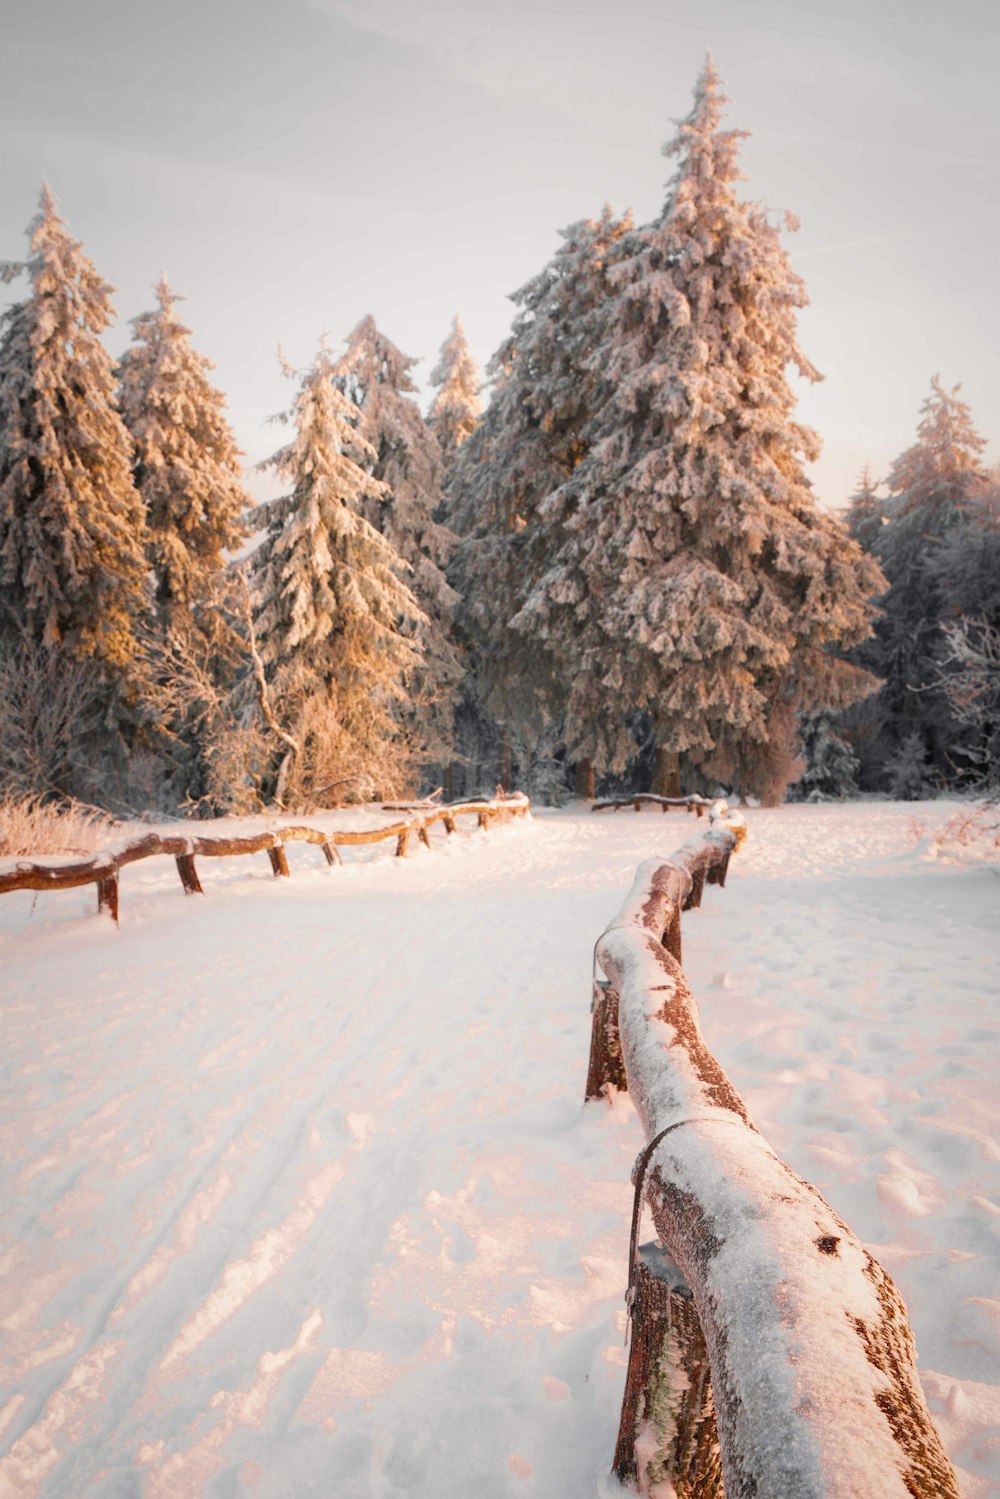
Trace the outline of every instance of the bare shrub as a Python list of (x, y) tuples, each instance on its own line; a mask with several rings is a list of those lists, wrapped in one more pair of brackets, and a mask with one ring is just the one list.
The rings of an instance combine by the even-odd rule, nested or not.
[(105, 676), (96, 664), (69, 658), (57, 646), (40, 644), (25, 633), (0, 637), (0, 788), (21, 798), (58, 797), (70, 798), (81, 784), (89, 784), (87, 747), (103, 728), (109, 696)]
[(110, 839), (116, 827), (115, 821), (98, 810), (74, 802), (58, 803), (47, 802), (36, 796), (24, 796), (8, 793), (0, 799), (0, 856), (29, 856), (37, 854), (64, 853), (86, 855), (94, 852)]

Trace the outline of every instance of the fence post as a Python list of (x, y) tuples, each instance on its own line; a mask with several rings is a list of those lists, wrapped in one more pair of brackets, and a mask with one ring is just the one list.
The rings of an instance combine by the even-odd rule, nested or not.
[(204, 893), (196, 869), (194, 855), (189, 853), (176, 856), (175, 862), (185, 894)]
[(631, 1311), (631, 1342), (627, 1378), (613, 1468), (621, 1484), (637, 1484), (641, 1494), (653, 1493), (667, 1479), (677, 1499), (724, 1499), (721, 1460), (706, 1345), (690, 1289), (670, 1256), (655, 1242), (638, 1248)]

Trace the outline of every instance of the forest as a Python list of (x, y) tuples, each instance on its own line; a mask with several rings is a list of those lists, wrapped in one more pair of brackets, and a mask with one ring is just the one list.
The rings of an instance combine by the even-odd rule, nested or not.
[(797, 317), (809, 298), (781, 237), (796, 228), (741, 192), (740, 130), (723, 127), (723, 84), (710, 61), (698, 81), (692, 109), (664, 149), (674, 166), (661, 214), (647, 225), (605, 210), (563, 230), (552, 260), (514, 294), (512, 327), (481, 379), (456, 316), (421, 400), (409, 358), (365, 315), (338, 349), (322, 340), (308, 369), (292, 369), (283, 443), (267, 463), (283, 493), (253, 505), (225, 403), (163, 277), (117, 364), (102, 341), (114, 318), (109, 287), (44, 187), (25, 258), (0, 266), (4, 281), (24, 291), (0, 318), (0, 794), (16, 800), (88, 804), (118, 815), (243, 813), (270, 806), (306, 809), (444, 787), (447, 798), (514, 784), (542, 803), (623, 790), (721, 792), (761, 802), (838, 799), (868, 791), (908, 800), (943, 791), (995, 792), (1000, 776), (1000, 479), (960, 392), (933, 378), (910, 445), (881, 477), (866, 470), (838, 513), (816, 502), (807, 473), (821, 437), (796, 419), (792, 377), (822, 378), (798, 344)]

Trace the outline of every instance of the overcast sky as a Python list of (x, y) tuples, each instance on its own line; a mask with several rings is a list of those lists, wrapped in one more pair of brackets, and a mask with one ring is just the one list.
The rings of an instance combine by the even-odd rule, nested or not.
[(804, 350), (827, 378), (818, 388), (803, 384), (800, 411), (825, 441), (813, 480), (824, 503), (842, 504), (866, 460), (879, 476), (911, 439), (933, 374), (962, 387), (994, 461), (1000, 457), (1000, 192), (1000, 18), (994, 5), (974, 0), (620, 0), (280, 0), (25, 0), (7, 8), (0, 38), (0, 259), (21, 257), (42, 179), (51, 182), (70, 227), (117, 290), (112, 352), (125, 348), (129, 319), (148, 307), (161, 269), (181, 295), (197, 348), (211, 357), (249, 463), (279, 445), (265, 419), (291, 402), (275, 351), (304, 366), (324, 332), (337, 343), (368, 312), (427, 376), (456, 311), (463, 317), (476, 358), (484, 364), (510, 326), (508, 294), (541, 269), (557, 246), (557, 230), (610, 204), (648, 221), (660, 208), (670, 167), (659, 149), (689, 105), (706, 50), (712, 50), (732, 100), (726, 122), (752, 132), (743, 149), (749, 195), (800, 215), (802, 230), (785, 241), (813, 299), (799, 326)]

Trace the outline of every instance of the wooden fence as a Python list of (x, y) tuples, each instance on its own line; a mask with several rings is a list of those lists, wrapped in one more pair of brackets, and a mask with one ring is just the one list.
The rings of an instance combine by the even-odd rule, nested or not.
[[(587, 1098), (600, 1097), (610, 1086), (627, 1087), (649, 1142), (636, 1162), (628, 1296), (632, 1343), (614, 1467), (619, 1479), (649, 1493), (668, 1479), (679, 1499), (921, 1499), (960, 1499), (957, 1482), (932, 1422), (916, 1375), (914, 1342), (899, 1293), (887, 1274), (820, 1195), (779, 1160), (753, 1125), (745, 1104), (700, 1035), (696, 1006), (680, 965), (680, 912), (699, 904), (704, 883), (722, 884), (740, 831), (723, 805), (715, 805), (709, 831), (685, 844), (669, 861), (651, 860), (639, 866), (631, 892), (596, 947), (593, 1027)], [(648, 1200), (660, 1243), (637, 1247), (642, 1198)]]
[(442, 805), (434, 803), (388, 804), (381, 811), (400, 814), (373, 828), (353, 828), (340, 826), (344, 813), (318, 814), (301, 821), (270, 820), (266, 827), (240, 831), (237, 824), (196, 831), (197, 824), (138, 834), (109, 845), (88, 856), (52, 855), (0, 860), (0, 894), (19, 889), (43, 890), (72, 888), (88, 884), (97, 884), (98, 911), (106, 911), (118, 921), (120, 870), (127, 865), (154, 855), (173, 856), (183, 889), (188, 894), (203, 894), (195, 863), (196, 857), (224, 857), (267, 852), (275, 876), (290, 876), (284, 844), (301, 841), (321, 847), (328, 864), (341, 864), (340, 847), (396, 839), (396, 856), (404, 857), (414, 834), (429, 848), (429, 828), (441, 821), (449, 835), (455, 832), (458, 817), (476, 816), (479, 827), (487, 830), (493, 822), (526, 815), (530, 809), (529, 799), (520, 792), (488, 799)]
[(640, 812), (643, 805), (658, 805), (664, 813), (675, 807), (682, 808), (689, 812), (695, 812), (699, 819), (716, 804), (711, 800), (695, 794), (674, 798), (663, 796), (653, 793), (637, 793), (617, 798), (607, 799), (594, 802), (592, 812), (613, 809), (631, 808), (636, 812)]

